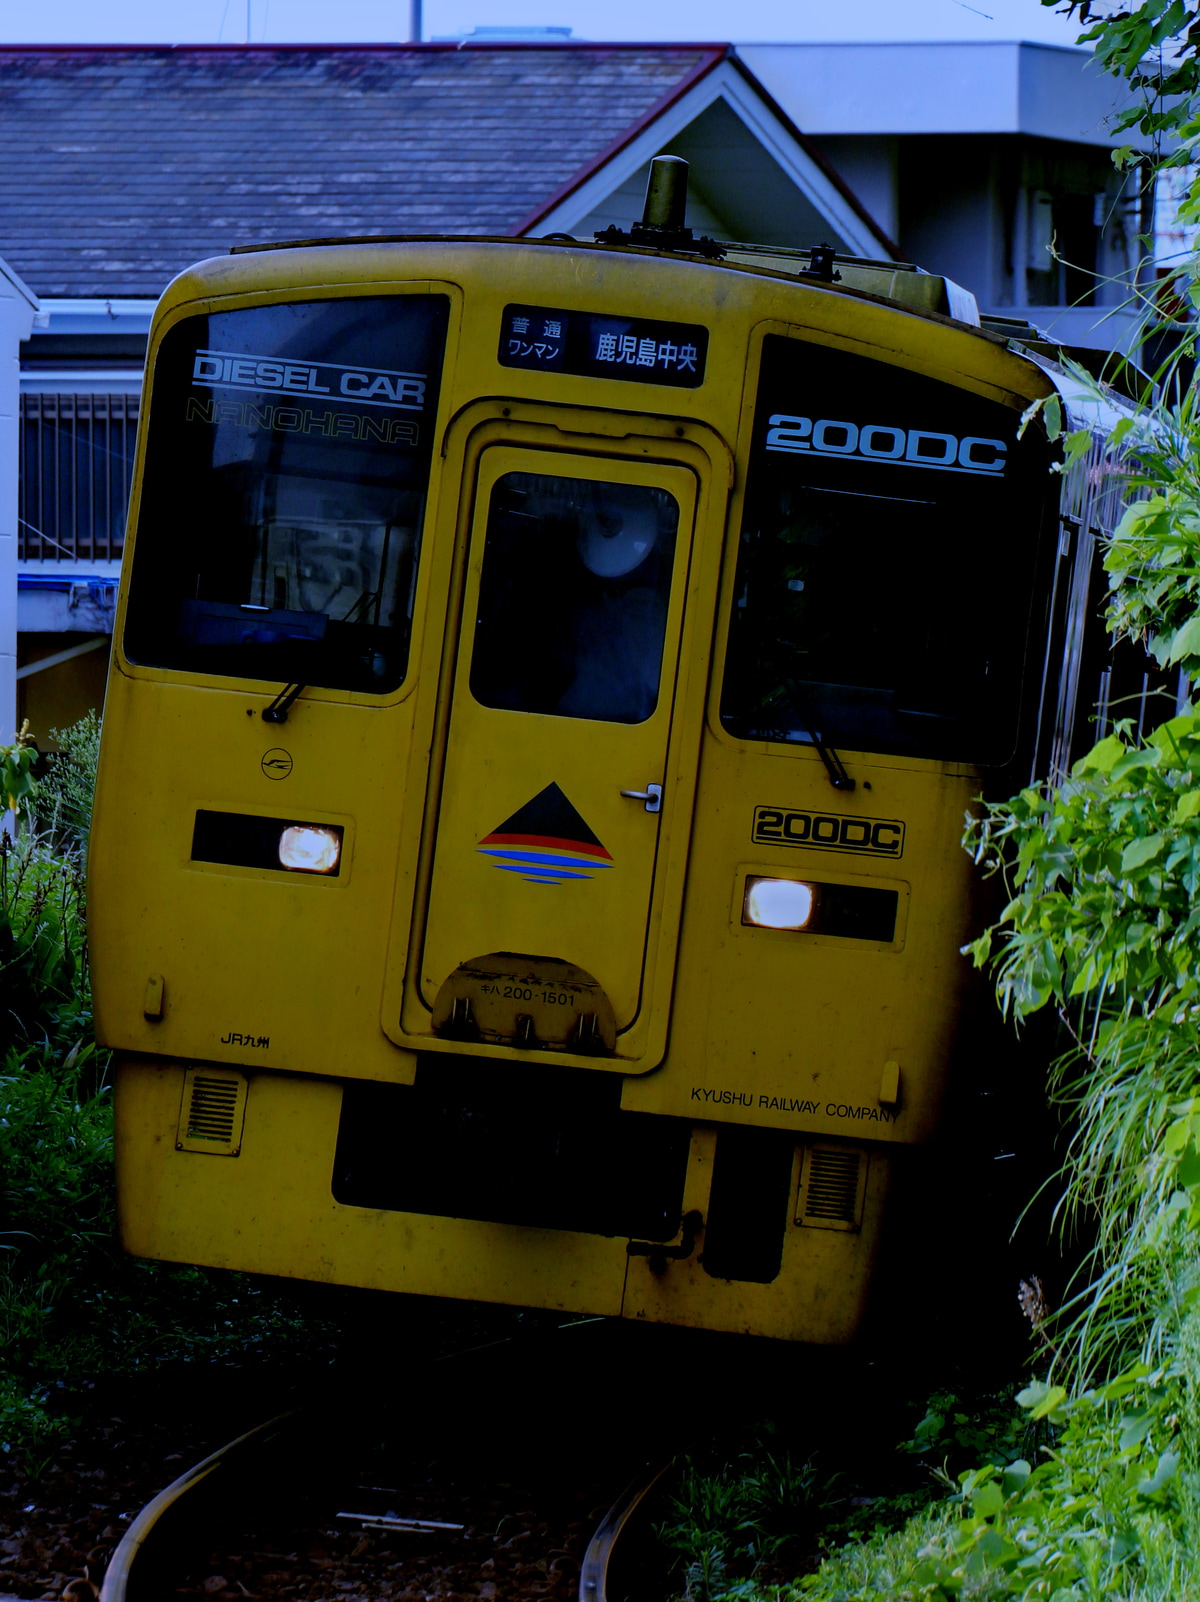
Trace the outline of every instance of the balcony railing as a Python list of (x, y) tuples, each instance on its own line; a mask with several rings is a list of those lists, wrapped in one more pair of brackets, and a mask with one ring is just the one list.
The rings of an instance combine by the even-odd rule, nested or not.
[(139, 396), (120, 394), (26, 394), (21, 397), (20, 423), (19, 558), (28, 561), (113, 561), (121, 557), (132, 474)]

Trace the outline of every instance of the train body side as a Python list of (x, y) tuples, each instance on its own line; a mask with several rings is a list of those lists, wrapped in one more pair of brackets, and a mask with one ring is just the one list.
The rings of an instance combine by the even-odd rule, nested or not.
[[(1045, 456), (1028, 469), (1006, 724), (953, 757), (922, 755), (913, 712), (891, 722), (846, 689), (802, 721), (874, 717), (882, 752), (796, 729), (799, 688), (760, 693), (774, 669), (744, 618), (775, 583), (797, 604), (838, 564), (841, 609), (811, 614), (834, 662), (887, 626), (880, 525), (831, 520), (790, 578), (776, 547), (748, 554), (747, 529), (765, 528), (817, 426), (821, 474), (844, 471), (852, 398), (879, 375), (852, 424), (861, 474), (949, 486), (873, 497), (909, 541), (927, 516), (978, 566), (971, 510), (999, 494), (997, 434), (1049, 387), (1044, 373), (994, 340), (826, 287), (640, 253), (462, 242), (274, 251), (201, 265), (170, 287), (156, 320), (98, 783), (90, 894), (98, 1032), (118, 1053), (118, 1154), (123, 1236), (133, 1252), (279, 1274), (821, 1340), (849, 1339), (865, 1303), (894, 1147), (928, 1140), (937, 1121), (964, 982), (973, 893), (960, 828), (990, 763), (1003, 766), (1027, 738), (1048, 613)], [(396, 448), (427, 451), (428, 496), (413, 538), (409, 647), (392, 685), (304, 686), (279, 724), (263, 721), (292, 676), (196, 668), (213, 640), (242, 652), (307, 629), (281, 563), (246, 580), (285, 586), (248, 607), (182, 593), (165, 473), (175, 475), (179, 547), (204, 538), (186, 469), (185, 427), (256, 431), (269, 455), (286, 432), (359, 439), (372, 366), (294, 361), (292, 392), (271, 398), (215, 344), (227, 311), (423, 296), (445, 320), (436, 409), (404, 410), (399, 366), (380, 359)], [(549, 578), (524, 562), (521, 518), (561, 527), (570, 495), (583, 559), (601, 574), (588, 629), (609, 642), (652, 608), (661, 663), (654, 695), (622, 681), (622, 651), (600, 654), (558, 701), (537, 674), (539, 634), (564, 629)], [(638, 381), (637, 355), (604, 371), (526, 367), (514, 319), (544, 316), (635, 328), (656, 379)], [(588, 496), (659, 564), (634, 599), (618, 554), (589, 555), (578, 508)], [(336, 871), (291, 870), (261, 845), (285, 828), (338, 847)], [(759, 880), (809, 896), (808, 929), (748, 922)], [(195, 315), (213, 319), (187, 353), (204, 385), (187, 390), (174, 351)], [(940, 627), (966, 639), (961, 619), (912, 618), (914, 662)], [(896, 563), (896, 612), (912, 612), (910, 564)], [(383, 579), (343, 609), (378, 613)], [(162, 620), (175, 606), (187, 620), (186, 651)], [(853, 527), (864, 530), (857, 608)], [(703, 382), (677, 364), (692, 348)]]

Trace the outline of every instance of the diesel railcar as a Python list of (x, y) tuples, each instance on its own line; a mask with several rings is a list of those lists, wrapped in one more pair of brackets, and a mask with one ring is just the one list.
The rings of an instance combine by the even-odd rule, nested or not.
[(427, 238), (274, 245), (200, 263), (170, 284), (154, 317), (97, 789), (90, 896), (97, 1033), (115, 1052), (122, 1239), (140, 1255), (364, 1286), (839, 1343), (863, 1316), (895, 1152), (933, 1133), (952, 1056), (975, 913), (962, 817), (987, 784), (1010, 788), (1064, 757), (1079, 708), (1097, 698), (1076, 640), (1093, 605), (1090, 551), (1106, 491), (1094, 460), (1063, 485), (1042, 423), (1021, 416), (1065, 379), (1028, 328), (983, 327), (970, 295), (907, 265), (693, 239), (682, 223), (680, 165), (656, 168), (643, 225), (591, 241)]

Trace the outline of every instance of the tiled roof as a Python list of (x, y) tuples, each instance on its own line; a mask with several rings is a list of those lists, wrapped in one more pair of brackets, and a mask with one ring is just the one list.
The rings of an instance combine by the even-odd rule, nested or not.
[(299, 237), (418, 232), (505, 233), (723, 58), (724, 47), (695, 45), (569, 46), (182, 47), (0, 48), (0, 250), (40, 296), (155, 296), (181, 267), (240, 243)]

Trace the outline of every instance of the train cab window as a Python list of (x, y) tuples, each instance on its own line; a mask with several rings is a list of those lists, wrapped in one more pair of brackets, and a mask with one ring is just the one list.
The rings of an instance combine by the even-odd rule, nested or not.
[(742, 738), (987, 764), (1005, 762), (1014, 753), (1040, 534), (1046, 507), (1056, 488), (1044, 435), (1032, 428), (1018, 441), (1019, 413), (1010, 407), (892, 365), (783, 337), (767, 336), (764, 346), (721, 704), (723, 726)]
[(512, 471), (495, 482), (490, 498), (470, 682), (473, 697), (487, 707), (630, 724), (648, 720), (657, 705), (679, 510), (678, 504), (668, 491), (649, 486)]
[(168, 331), (157, 353), (149, 424), (148, 467), (138, 519), (125, 645), (131, 661), (192, 672), (374, 692), (393, 690), (404, 679), (448, 310), (446, 296), (416, 295), (293, 302), (189, 317)]

